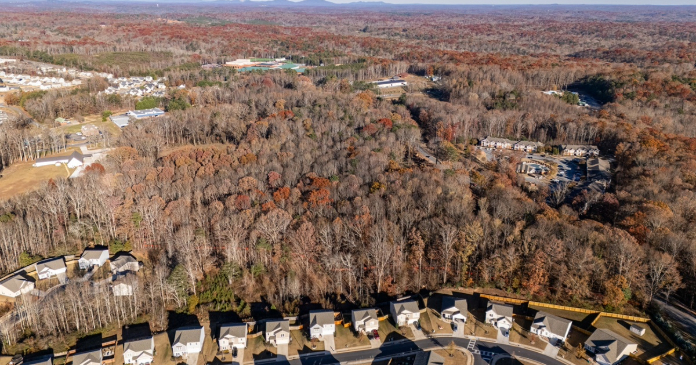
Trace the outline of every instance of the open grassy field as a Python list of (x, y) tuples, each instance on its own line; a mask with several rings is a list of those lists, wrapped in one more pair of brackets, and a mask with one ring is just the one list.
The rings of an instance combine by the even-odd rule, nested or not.
[[(68, 125), (56, 127), (55, 130), (61, 131), (63, 133), (73, 133), (80, 132), (83, 125), (88, 124), (93, 124), (102, 131), (107, 131), (114, 137), (118, 136), (122, 133), (121, 129), (109, 120), (102, 122), (102, 117), (98, 114), (84, 116), (84, 123), (76, 123)], [(114, 115), (123, 114), (129, 110), (119, 110), (117, 111), (112, 111)]]
[(39, 188), (45, 182), (53, 178), (64, 177), (68, 177), (74, 170), (68, 169), (65, 165), (58, 166), (50, 165), (52, 166), (32, 167), (33, 162), (24, 162), (15, 164), (7, 168), (0, 173), (2, 176), (0, 179), (0, 199), (8, 199), (19, 194), (25, 193)]

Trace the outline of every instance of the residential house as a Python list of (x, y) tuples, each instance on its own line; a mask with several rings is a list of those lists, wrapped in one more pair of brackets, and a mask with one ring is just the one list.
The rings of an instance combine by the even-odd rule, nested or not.
[(489, 137), (484, 138), (480, 143), (482, 147), (487, 147), (499, 149), (512, 149), (516, 142), (503, 138)]
[(425, 351), (417, 353), (414, 359), (413, 365), (442, 365), (445, 363), (445, 359), (440, 355), (432, 351)]
[(155, 349), (153, 336), (149, 336), (141, 339), (126, 341), (123, 344), (123, 355), (125, 364), (143, 365), (147, 365), (151, 364), (154, 358), (154, 353)]
[(588, 145), (561, 145), (563, 155), (572, 156), (582, 157), (587, 156), (599, 156), (599, 151), (596, 146)]
[(38, 167), (51, 165), (66, 164), (68, 168), (75, 168), (83, 165), (84, 161), (84, 157), (80, 152), (75, 151), (70, 155), (66, 156), (46, 157), (37, 159), (33, 166)]
[(85, 249), (78, 262), (80, 269), (85, 270), (90, 269), (94, 267), (102, 267), (109, 257), (108, 249), (102, 248), (89, 248)]
[(127, 273), (122, 275), (117, 276), (115, 280), (113, 280), (111, 285), (114, 296), (129, 296), (133, 295), (134, 290), (137, 286), (138, 282), (137, 277), (131, 273)]
[(378, 330), (379, 326), (379, 321), (377, 311), (374, 309), (360, 309), (352, 311), (352, 323), (355, 331), (359, 333), (361, 332), (370, 333), (374, 330)]
[(335, 316), (333, 311), (327, 310), (319, 310), (317, 311), (310, 311), (309, 315), (310, 321), (309, 327), (310, 331), (310, 338), (322, 338), (325, 336), (333, 336), (335, 333)]
[(39, 279), (46, 279), (61, 274), (65, 274), (67, 270), (63, 257), (59, 257), (57, 258), (49, 259), (41, 261), (36, 264), (36, 271)]
[(85, 352), (77, 353), (73, 354), (72, 361), (73, 365), (102, 365), (103, 357), (101, 348), (93, 350)]
[(513, 324), (513, 305), (490, 302), (487, 308), (486, 315), (486, 322), (489, 323), (495, 327), (501, 329), (505, 329), (509, 330)]
[(43, 356), (28, 361), (24, 361), (23, 360), (22, 365), (52, 365), (53, 363), (53, 355), (45, 355), (47, 356)]
[(541, 311), (537, 312), (533, 322), (530, 328), (530, 332), (549, 339), (549, 342), (565, 342), (572, 325), (572, 321)]
[(275, 346), (289, 344), (290, 340), (289, 320), (272, 320), (265, 323), (265, 336), (266, 342), (270, 343)]
[(442, 297), (442, 305), (440, 314), (443, 320), (456, 322), (460, 322), (465, 323), (467, 319), (468, 313), (468, 308), (466, 299), (449, 296)]
[(193, 326), (191, 327), (185, 327), (178, 329), (175, 333), (174, 340), (172, 346), (172, 353), (174, 357), (185, 357), (189, 354), (201, 353), (204, 341), (204, 335), (205, 335), (203, 327), (199, 326)]
[(420, 316), (420, 312), (417, 301), (410, 299), (403, 300), (390, 302), (390, 312), (395, 323), (399, 326), (411, 325), (419, 321)]
[(543, 147), (544, 145), (540, 142), (524, 141), (520, 141), (516, 143), (515, 143), (513, 147), (514, 150), (520, 151), (524, 151), (528, 153), (534, 153), (540, 151)]
[(14, 275), (0, 282), (0, 295), (15, 298), (22, 294), (27, 293), (33, 290), (35, 286), (33, 279), (32, 279), (24, 273)]
[(220, 327), (218, 339), (218, 344), (220, 351), (228, 351), (234, 348), (246, 348), (247, 345), (248, 323), (231, 323), (221, 325)]
[(140, 268), (140, 264), (135, 257), (128, 253), (119, 253), (110, 260), (110, 265), (112, 274), (116, 275), (125, 273), (130, 272), (137, 272)]
[(632, 342), (625, 338), (607, 329), (596, 329), (586, 341), (584, 346), (587, 351), (594, 354), (596, 362), (601, 365), (611, 365), (619, 363), (630, 354), (637, 350), (637, 344)]

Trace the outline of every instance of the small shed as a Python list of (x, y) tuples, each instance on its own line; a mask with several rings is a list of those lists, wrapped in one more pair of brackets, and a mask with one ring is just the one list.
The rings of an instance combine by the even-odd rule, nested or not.
[(640, 336), (641, 336), (645, 333), (646, 329), (642, 327), (635, 324), (631, 324), (630, 329), (630, 331)]

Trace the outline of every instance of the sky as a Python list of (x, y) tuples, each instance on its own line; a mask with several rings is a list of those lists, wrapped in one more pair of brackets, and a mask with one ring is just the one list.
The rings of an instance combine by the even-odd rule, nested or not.
[[(692, 5), (696, 6), (696, 0), (326, 0), (335, 3), (367, 2), (376, 1), (398, 4), (435, 4), (488, 5)], [(165, 3), (168, 0), (158, 0)], [(264, 1), (262, 0), (250, 0), (253, 1)], [(300, 0), (289, 0), (292, 1), (302, 1)]]

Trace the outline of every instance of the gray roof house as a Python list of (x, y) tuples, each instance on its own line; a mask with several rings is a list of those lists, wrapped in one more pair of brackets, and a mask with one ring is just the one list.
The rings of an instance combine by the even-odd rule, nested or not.
[(83, 251), (83, 253), (78, 261), (79, 267), (84, 270), (90, 269), (95, 266), (100, 267), (105, 263), (109, 256), (108, 249), (104, 248), (88, 248)]
[(114, 275), (126, 272), (137, 272), (140, 268), (140, 264), (135, 257), (128, 253), (119, 253), (110, 260), (110, 264), (111, 270)]
[(359, 332), (363, 331), (367, 333), (378, 329), (379, 325), (379, 320), (378, 315), (376, 309), (371, 308), (369, 309), (365, 309), (353, 310), (351, 314), (352, 318), (352, 324), (355, 331)]
[(533, 322), (531, 325), (530, 332), (534, 333), (540, 336), (546, 337), (550, 340), (557, 340), (561, 342), (565, 341), (572, 325), (572, 321), (541, 311), (537, 312)]
[(200, 353), (203, 346), (205, 333), (203, 327), (199, 326), (193, 326), (189, 327), (182, 327), (175, 332), (174, 339), (172, 345), (172, 352), (174, 357), (185, 357), (189, 354)]
[(228, 324), (224, 324), (220, 326), (218, 340), (219, 349), (222, 351), (227, 351), (231, 349), (231, 347), (242, 348), (246, 347), (247, 343), (248, 323), (230, 323)]
[(44, 279), (61, 274), (66, 273), (67, 269), (63, 257), (59, 257), (41, 261), (36, 264), (36, 271), (39, 279)]
[(276, 346), (284, 344), (289, 344), (290, 340), (289, 320), (272, 320), (265, 323), (265, 337), (266, 341)]
[(35, 285), (33, 279), (29, 277), (23, 272), (12, 276), (0, 282), (0, 295), (15, 298), (34, 289)]
[(466, 299), (449, 296), (442, 297), (441, 317), (446, 320), (455, 321), (466, 322), (467, 317), (468, 313), (468, 307)]
[(595, 355), (595, 361), (601, 365), (612, 365), (617, 363), (624, 359), (631, 353), (637, 350), (637, 344), (619, 335), (612, 331), (604, 329), (598, 329), (585, 341), (585, 349)]
[(486, 315), (486, 322), (492, 324), (494, 327), (502, 329), (508, 329), (512, 328), (513, 322), (513, 305), (491, 302), (490, 302), (487, 308)]
[(73, 365), (101, 365), (103, 357), (102, 356), (102, 349), (97, 349), (85, 352), (77, 353), (73, 355)]
[(154, 340), (153, 335), (140, 339), (124, 342), (123, 349), (124, 363), (127, 364), (143, 365), (147, 364), (151, 364), (154, 358)]
[(399, 326), (409, 325), (419, 321), (420, 316), (420, 312), (417, 301), (410, 299), (403, 300), (395, 301), (390, 302), (390, 312), (395, 323)]
[(309, 325), (310, 333), (311, 338), (319, 338), (325, 336), (333, 336), (335, 333), (335, 319), (334, 312), (329, 310), (320, 310), (316, 311), (310, 311), (309, 315), (310, 321)]

